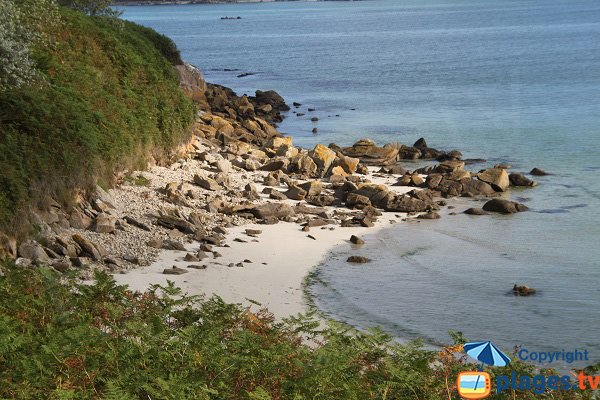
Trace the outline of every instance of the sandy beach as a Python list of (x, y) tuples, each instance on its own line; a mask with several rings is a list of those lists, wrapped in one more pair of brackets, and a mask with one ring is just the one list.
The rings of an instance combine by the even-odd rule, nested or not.
[[(236, 303), (249, 306), (256, 302), (267, 308), (278, 318), (282, 318), (306, 312), (308, 310), (303, 288), (304, 279), (310, 271), (327, 257), (328, 252), (335, 247), (342, 246), (353, 248), (370, 245), (367, 241), (364, 245), (355, 245), (350, 242), (351, 235), (371, 234), (394, 223), (401, 223), (401, 219), (406, 217), (406, 213), (383, 212), (373, 228), (328, 226), (312, 228), (307, 233), (296, 223), (281, 222), (275, 225), (250, 224), (238, 226), (230, 229), (223, 244), (229, 247), (216, 248), (223, 256), (200, 262), (187, 262), (183, 260), (187, 252), (199, 251), (199, 243), (188, 244), (185, 251), (162, 251), (158, 259), (149, 266), (135, 269), (113, 275), (119, 284), (126, 284), (135, 290), (144, 290), (153, 284), (166, 284), (168, 280), (173, 282), (185, 292), (191, 295), (220, 296), (227, 302)], [(206, 265), (206, 269), (189, 269), (189, 273), (181, 275), (164, 275), (163, 270), (176, 266), (182, 268), (197, 264)], [(371, 177), (374, 182), (388, 184), (398, 179), (391, 174), (389, 178)], [(246, 235), (246, 229), (256, 229), (262, 231), (256, 238)], [(413, 189), (408, 187), (393, 187), (395, 192), (400, 194)], [(360, 268), (363, 266), (349, 263), (349, 267)], [(230, 267), (231, 263), (235, 264), (242, 263), (243, 267), (236, 266)]]

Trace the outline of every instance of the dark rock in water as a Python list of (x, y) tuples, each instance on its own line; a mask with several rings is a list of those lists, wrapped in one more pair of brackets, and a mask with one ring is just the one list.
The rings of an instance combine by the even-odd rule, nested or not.
[(180, 268), (175, 266), (171, 267), (173, 268), (163, 270), (163, 274), (172, 275), (180, 275), (190, 272), (185, 269)]
[(293, 106), (297, 108), (301, 106), (302, 106), (302, 104), (298, 102), (293, 102)]
[(530, 172), (531, 175), (538, 176), (545, 176), (550, 174), (545, 171), (536, 167), (537, 168), (533, 168)]
[(256, 74), (251, 72), (247, 72), (245, 73), (244, 73), (237, 75), (237, 78), (241, 78), (254, 75)]
[(318, 117), (312, 117), (311, 120), (312, 122), (316, 122), (320, 120), (319, 119)]
[(465, 164), (466, 165), (470, 165), (478, 163), (482, 163), (487, 161), (486, 159), (476, 158), (469, 158), (471, 159), (466, 159), (462, 160)]
[(484, 204), (483, 210), (487, 211), (507, 214), (520, 212), (529, 210), (528, 207), (520, 203), (515, 202), (503, 199), (492, 199)]
[(297, 116), (300, 117), (304, 116), (306, 114), (304, 113), (297, 113)]
[(365, 243), (362, 239), (355, 235), (352, 235), (350, 238), (350, 242), (357, 245), (361, 245)]
[(371, 261), (370, 259), (362, 256), (350, 256), (349, 258), (348, 256), (347, 262), (352, 263), (367, 263)]
[(420, 149), (427, 148), (428, 146), (424, 138), (422, 137), (421, 136), (413, 145), (413, 147)]
[(533, 295), (536, 293), (536, 289), (534, 289), (524, 285), (520, 286), (516, 284), (513, 287), (512, 291), (514, 295), (519, 296), (528, 296)]
[(523, 175), (524, 174), (516, 173), (510, 173), (509, 176), (510, 184), (513, 186), (519, 186), (532, 187), (536, 185), (537, 184), (535, 181), (531, 180)]
[(317, 110), (314, 108), (307, 108), (308, 113), (309, 112), (313, 112)]
[(481, 208), (470, 208), (466, 210), (465, 209), (464, 213), (470, 215), (488, 215), (489, 213), (483, 209)]
[(275, 110), (282, 111), (289, 111), (290, 107), (286, 104), (284, 99), (276, 92), (272, 90), (267, 91), (263, 91), (257, 90), (254, 98), (250, 98), (259, 104), (270, 104)]
[(313, 128), (312, 131), (313, 134), (317, 134), (318, 133), (318, 129), (317, 128)]
[(512, 167), (512, 165), (505, 163), (502, 163), (494, 165), (494, 168), (507, 169), (511, 169)]

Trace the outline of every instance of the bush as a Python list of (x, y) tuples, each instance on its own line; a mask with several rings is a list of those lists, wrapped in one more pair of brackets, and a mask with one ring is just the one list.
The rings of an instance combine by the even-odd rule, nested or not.
[[(163, 153), (185, 139), (190, 133), (189, 127), (193, 121), (194, 109), (179, 87), (178, 77), (170, 62), (162, 54), (170, 45), (157, 34), (151, 35), (149, 30), (128, 22), (89, 17), (62, 7), (59, 11), (60, 22), (46, 29), (47, 42), (32, 47), (31, 56), (39, 74), (47, 84), (36, 86), (24, 85), (0, 92), (0, 218), (0, 229), (20, 229), (25, 225), (19, 217), (20, 212), (47, 194), (67, 202), (73, 188), (91, 188), (98, 181), (108, 185), (112, 182), (115, 170), (129, 168), (143, 168), (149, 155)], [(171, 49), (169, 54), (172, 59), (177, 50)]]
[[(462, 346), (449, 347), (438, 353), (422, 349), (419, 342), (399, 345), (381, 331), (362, 333), (336, 323), (317, 331), (319, 323), (307, 315), (277, 323), (265, 309), (254, 312), (223, 302), (218, 296), (208, 299), (186, 296), (171, 284), (166, 287), (155, 286), (145, 293), (132, 292), (123, 286), (118, 286), (107, 274), (97, 274), (94, 285), (78, 284), (48, 269), (22, 269), (7, 265), (4, 278), (0, 278), (0, 397), (26, 399), (327, 399), (455, 399), (454, 381), (459, 371), (474, 369), (454, 355)], [(519, 362), (496, 372), (530, 374), (534, 369)], [(554, 392), (545, 398), (564, 399), (581, 398), (578, 393)], [(508, 398), (534, 399), (533, 393), (511, 391)], [(507, 398), (492, 394), (491, 399)]]

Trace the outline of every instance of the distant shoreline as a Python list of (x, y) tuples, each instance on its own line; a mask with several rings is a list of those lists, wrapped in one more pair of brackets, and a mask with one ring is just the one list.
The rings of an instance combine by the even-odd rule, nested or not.
[(204, 4), (227, 4), (250, 3), (261, 3), (284, 2), (296, 2), (303, 1), (307, 2), (338, 1), (363, 1), (361, 0), (130, 0), (121, 0), (119, 1), (115, 1), (110, 5), (115, 6), (137, 6), (160, 5), (181, 5)]

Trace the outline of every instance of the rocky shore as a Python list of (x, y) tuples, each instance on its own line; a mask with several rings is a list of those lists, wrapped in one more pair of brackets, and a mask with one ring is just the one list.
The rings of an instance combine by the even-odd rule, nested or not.
[[(527, 210), (526, 206), (511, 201), (506, 197), (511, 187), (532, 187), (536, 183), (524, 174), (509, 172), (510, 166), (500, 165), (484, 170), (473, 168), (480, 160), (464, 160), (458, 150), (445, 151), (433, 148), (421, 137), (413, 144), (390, 143), (380, 146), (369, 139), (362, 139), (350, 146), (317, 144), (312, 150), (295, 147), (292, 139), (277, 132), (276, 125), (290, 108), (275, 91), (257, 91), (254, 97), (239, 97), (228, 88), (204, 83), (199, 71), (188, 65), (178, 67), (183, 89), (198, 105), (199, 109), (191, 141), (181, 148), (177, 160), (167, 165), (152, 165), (145, 171), (120, 171), (118, 186), (109, 190), (98, 187), (94, 195), (87, 198), (79, 197), (71, 210), (64, 209), (50, 198), (35, 213), (39, 233), (36, 238), (19, 243), (4, 234), (0, 239), (0, 251), (16, 260), (17, 265), (49, 264), (61, 272), (76, 271), (84, 279), (90, 278), (93, 270), (102, 269), (117, 273), (149, 265), (158, 259), (163, 251), (174, 251), (182, 265), (173, 269), (168, 263), (176, 257), (169, 257), (161, 272), (170, 276), (187, 273), (191, 269), (210, 269), (212, 265), (237, 266), (260, 265), (256, 259), (238, 257), (226, 262), (230, 249), (248, 242), (256, 242), (263, 231), (276, 224), (287, 225), (278, 235), (291, 228), (312, 242), (328, 234), (345, 241), (369, 228), (410, 219), (440, 219), (438, 212), (453, 196), (489, 198), (482, 208), (470, 208), (464, 212), (475, 215), (491, 213), (513, 213)], [(293, 242), (281, 237), (275, 242), (265, 243), (262, 251), (274, 246), (294, 246)], [(414, 160), (424, 160), (427, 165), (415, 170), (408, 169)], [(305, 265), (313, 267), (315, 259), (306, 258)], [(361, 238), (353, 237), (353, 245), (360, 245)]]

